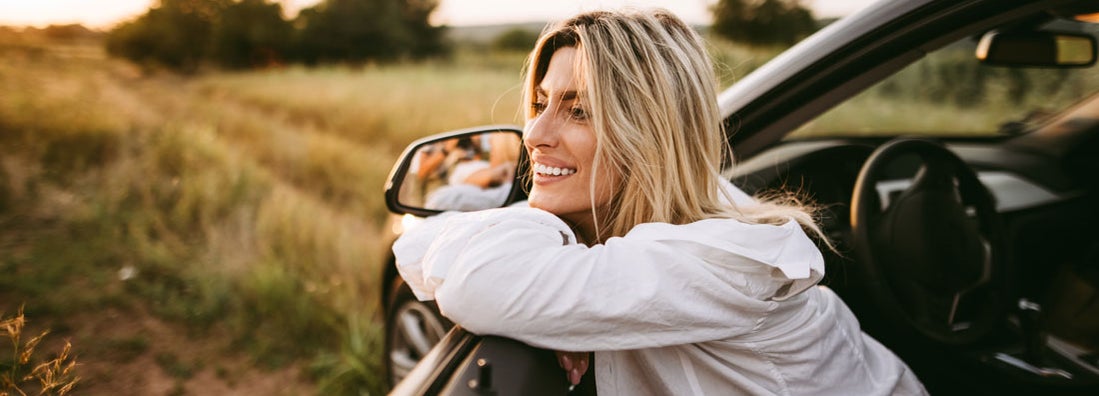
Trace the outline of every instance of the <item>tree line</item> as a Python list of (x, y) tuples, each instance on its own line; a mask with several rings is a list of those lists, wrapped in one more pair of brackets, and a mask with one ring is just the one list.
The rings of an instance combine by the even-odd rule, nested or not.
[(142, 64), (160, 66), (183, 71), (193, 71), (207, 64), (233, 69), (256, 67), (293, 62), (303, 63), (383, 61), (404, 58), (419, 58), (444, 54), (448, 48), (442, 42), (445, 27), (430, 26), (428, 18), (438, 4), (438, 0), (325, 0), (312, 7), (301, 10), (293, 19), (285, 18), (281, 4), (268, 0), (161, 0), (144, 14), (108, 31), (106, 43), (108, 53)]
[[(271, 0), (160, 0), (144, 14), (108, 31), (106, 42), (108, 53), (143, 65), (156, 66), (187, 72), (208, 65), (231, 69), (239, 69), (293, 63), (307, 64), (381, 62), (444, 56), (451, 52), (453, 44), (445, 40), (445, 26), (433, 26), (428, 22), (440, 0), (324, 0), (312, 7), (303, 9), (292, 19), (285, 18), (281, 4)], [(712, 31), (717, 35), (749, 44), (785, 45), (792, 44), (816, 30), (815, 20), (799, 0), (719, 0), (711, 9), (713, 17)], [(532, 46), (534, 33), (508, 32), (497, 40), (497, 46), (513, 49), (527, 42)]]
[(792, 45), (818, 29), (817, 22), (811, 11), (801, 4), (802, 0), (719, 0), (711, 9), (714, 21), (711, 28), (715, 34), (736, 41), (764, 45)]

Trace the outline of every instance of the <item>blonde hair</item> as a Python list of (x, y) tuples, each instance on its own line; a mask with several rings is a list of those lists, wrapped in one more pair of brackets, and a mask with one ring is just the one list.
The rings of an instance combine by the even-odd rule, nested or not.
[[(683, 224), (714, 217), (734, 218), (748, 223), (781, 224), (793, 219), (820, 235), (809, 209), (796, 201), (762, 200), (759, 205), (737, 206), (719, 184), (719, 172), (724, 156), (730, 155), (716, 99), (716, 81), (711, 60), (699, 35), (683, 21), (664, 9), (646, 11), (597, 11), (584, 13), (550, 26), (543, 32), (527, 60), (523, 99), (527, 120), (536, 116), (532, 109), (535, 90), (545, 76), (550, 59), (557, 49), (571, 47), (578, 51), (574, 74), (580, 77), (578, 89), (591, 110), (588, 116), (597, 137), (593, 169), (605, 169), (613, 173), (618, 184), (608, 190), (615, 192), (606, 208), (592, 207), (597, 233), (594, 243), (625, 234), (636, 225), (648, 222)], [(591, 178), (594, 204), (597, 177)]]

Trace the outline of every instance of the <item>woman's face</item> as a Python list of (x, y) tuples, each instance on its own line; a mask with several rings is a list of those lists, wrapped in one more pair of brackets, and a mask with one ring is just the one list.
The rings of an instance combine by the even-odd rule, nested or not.
[(591, 178), (597, 174), (594, 204), (597, 209), (603, 208), (609, 201), (613, 175), (607, 169), (601, 169), (597, 172), (592, 168), (596, 147), (596, 135), (589, 116), (591, 109), (579, 89), (579, 77), (574, 72), (574, 61), (578, 51), (572, 47), (559, 48), (552, 56), (545, 75), (536, 88), (532, 107), (534, 116), (527, 121), (524, 133), (524, 144), (532, 161), (533, 184), (529, 197), (530, 206), (548, 211), (570, 223), (588, 240), (594, 237), (594, 220), (592, 215), (593, 197)]

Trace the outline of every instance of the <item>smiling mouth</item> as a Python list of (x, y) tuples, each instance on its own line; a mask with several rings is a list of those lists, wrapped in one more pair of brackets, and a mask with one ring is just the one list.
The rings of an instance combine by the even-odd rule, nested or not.
[(535, 173), (542, 176), (558, 176), (575, 174), (577, 171), (576, 169), (568, 168), (552, 167), (541, 164), (535, 164), (533, 168)]

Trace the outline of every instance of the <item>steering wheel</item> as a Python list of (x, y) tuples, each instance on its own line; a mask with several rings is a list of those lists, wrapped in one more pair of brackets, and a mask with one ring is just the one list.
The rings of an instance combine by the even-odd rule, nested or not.
[[(976, 173), (958, 157), (939, 143), (924, 139), (898, 138), (878, 147), (861, 168), (854, 188), (851, 209), (851, 222), (855, 253), (866, 277), (866, 288), (878, 310), (892, 325), (903, 331), (913, 331), (933, 341), (953, 345), (973, 344), (992, 331), (1005, 312), (1007, 291), (1004, 280), (1003, 250), (999, 235), (1000, 227), (993, 196), (978, 179)], [(918, 158), (919, 169), (909, 184), (903, 180), (886, 180), (889, 167)]]

